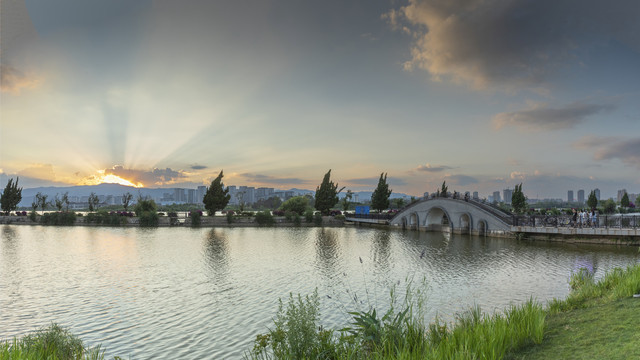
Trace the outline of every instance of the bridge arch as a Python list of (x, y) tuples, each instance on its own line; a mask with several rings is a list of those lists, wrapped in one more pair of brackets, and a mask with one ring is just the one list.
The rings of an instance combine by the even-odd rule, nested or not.
[(477, 226), (477, 234), (481, 236), (486, 236), (488, 232), (488, 225), (486, 221), (484, 220), (479, 220)]
[(453, 229), (453, 224), (452, 219), (446, 210), (440, 207), (432, 207), (427, 213), (425, 219), (424, 226), (427, 231), (442, 231), (446, 229)]
[(411, 204), (399, 211), (397, 215), (389, 221), (389, 225), (426, 231), (436, 231), (458, 233), (465, 233), (485, 235), (503, 236), (511, 231), (512, 216), (486, 204), (477, 201), (451, 198), (428, 198)]
[(419, 227), (419, 217), (417, 213), (415, 212), (414, 212), (410, 214), (409, 219), (409, 228), (417, 230)]
[(458, 228), (460, 233), (467, 234), (471, 233), (471, 232), (473, 228), (473, 222), (470, 213), (467, 212), (465, 213), (460, 214)]

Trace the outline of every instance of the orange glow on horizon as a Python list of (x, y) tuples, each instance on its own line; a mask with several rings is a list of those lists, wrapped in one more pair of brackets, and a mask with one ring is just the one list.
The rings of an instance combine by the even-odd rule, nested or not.
[(113, 184), (117, 184), (139, 188), (144, 187), (143, 183), (134, 183), (130, 181), (113, 174), (104, 174), (104, 171), (98, 171), (99, 175), (95, 176), (91, 176), (91, 177), (82, 181), (80, 185), (97, 185), (106, 183)]

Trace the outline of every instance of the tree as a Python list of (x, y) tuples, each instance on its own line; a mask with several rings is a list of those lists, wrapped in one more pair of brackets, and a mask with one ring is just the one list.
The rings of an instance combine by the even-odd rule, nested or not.
[(19, 178), (17, 178), (14, 184), (12, 177), (8, 182), (0, 198), (0, 207), (4, 212), (8, 213), (11, 211), (15, 210), (18, 205), (22, 199), (22, 187), (19, 188), (18, 185)]
[(446, 186), (446, 181), (443, 181), (442, 188), (441, 186), (440, 192), (440, 196), (445, 197), (445, 198), (448, 197), (448, 186)]
[(128, 193), (123, 194), (122, 199), (123, 206), (125, 211), (127, 211), (131, 200), (132, 200), (133, 195), (131, 193), (127, 192)]
[(48, 205), (48, 200), (47, 202), (48, 195), (43, 194), (39, 192), (36, 195), (36, 200), (38, 204), (42, 209), (44, 211)]
[(612, 199), (608, 199), (602, 203), (603, 207), (603, 210), (605, 214), (610, 214), (614, 213), (616, 208), (616, 204), (614, 200)]
[(342, 206), (344, 211), (348, 211), (349, 209), (350, 203), (352, 199), (353, 195), (353, 193), (351, 190), (347, 190), (345, 196), (342, 201)]
[(344, 188), (337, 190), (339, 184), (334, 184), (330, 179), (331, 168), (324, 176), (323, 180), (320, 186), (317, 187), (315, 197), (315, 208), (323, 214), (328, 216), (329, 210), (337, 204), (339, 200), (338, 195)]
[(297, 196), (291, 198), (287, 200), (281, 205), (280, 210), (287, 212), (293, 212), (299, 214), (297, 215), (301, 215), (306, 211), (308, 207), (308, 198), (305, 196)]
[(378, 184), (371, 197), (371, 205), (374, 210), (382, 211), (389, 208), (389, 197), (392, 192), (387, 183), (387, 173), (381, 173)]
[(62, 197), (62, 201), (65, 205), (65, 210), (68, 211), (69, 209), (69, 205), (70, 203), (68, 195), (68, 192), (65, 192)]
[(515, 188), (512, 194), (512, 200), (511, 204), (514, 211), (518, 214), (520, 214), (526, 211), (528, 206), (526, 200), (526, 198), (523, 193), (522, 188), (522, 183), (520, 184), (515, 186)]
[(639, 194), (636, 198), (635, 203), (636, 208), (640, 207), (640, 196)]
[(592, 190), (589, 195), (587, 202), (587, 204), (590, 209), (594, 209), (597, 207), (598, 201), (594, 190)]
[(238, 203), (240, 212), (243, 212), (244, 210), (245, 204), (244, 197), (246, 192), (244, 191), (237, 191), (235, 195)]
[(58, 211), (62, 211), (63, 206), (63, 202), (61, 198), (56, 194), (54, 199), (54, 203)]
[(621, 203), (620, 201), (621, 206), (626, 208), (629, 207), (630, 202), (629, 197), (627, 192), (626, 191), (621, 199)]
[(99, 203), (99, 199), (97, 195), (93, 192), (92, 191), (88, 199), (88, 203), (89, 211), (94, 211)]
[(229, 190), (228, 188), (224, 189), (224, 184), (222, 183), (223, 173), (222, 169), (218, 176), (213, 180), (211, 184), (207, 189), (203, 200), (204, 206), (207, 211), (209, 216), (214, 216), (216, 211), (224, 209), (227, 205), (230, 199), (231, 195), (228, 194)]

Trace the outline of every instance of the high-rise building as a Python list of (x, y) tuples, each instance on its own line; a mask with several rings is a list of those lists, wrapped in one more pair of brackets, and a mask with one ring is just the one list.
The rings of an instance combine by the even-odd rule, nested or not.
[(500, 192), (499, 191), (495, 191), (494, 193), (493, 191), (493, 202), (501, 202)]
[(512, 198), (513, 190), (507, 188), (503, 190), (503, 201), (507, 204), (511, 204), (512, 200)]
[(621, 200), (625, 193), (627, 192), (626, 189), (620, 189), (622, 190), (618, 190), (617, 195), (617, 202), (621, 202)]
[(479, 195), (477, 191), (474, 191), (473, 194), (473, 198), (474, 200), (478, 200), (479, 199)]
[(600, 201), (600, 191), (597, 187), (596, 189), (594, 189), (595, 196), (598, 201)]
[(570, 203), (574, 201), (574, 195), (573, 190), (569, 190), (568, 193), (567, 201)]
[(585, 201), (585, 191), (581, 189), (582, 190), (578, 190), (577, 195), (577, 201), (580, 203), (584, 203)]
[(204, 196), (206, 192), (207, 188), (206, 186), (198, 186), (197, 189), (197, 203), (202, 204), (203, 202)]
[(174, 188), (174, 194), (173, 198), (174, 202), (178, 203), (182, 203), (186, 202), (185, 192), (184, 190), (186, 189), (178, 188)]

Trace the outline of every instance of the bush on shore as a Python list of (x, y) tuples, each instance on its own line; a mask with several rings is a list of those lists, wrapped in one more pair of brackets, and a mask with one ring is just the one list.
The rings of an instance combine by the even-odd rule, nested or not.
[(49, 326), (19, 339), (15, 338), (12, 340), (0, 341), (0, 359), (91, 359), (99, 360), (104, 359), (104, 352), (99, 346), (92, 348), (85, 347), (80, 339), (67, 330), (54, 323)]
[(45, 225), (73, 225), (76, 220), (76, 216), (74, 212), (56, 212), (54, 213), (44, 213), (40, 218), (40, 222)]

